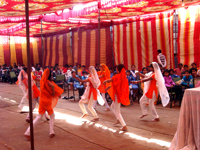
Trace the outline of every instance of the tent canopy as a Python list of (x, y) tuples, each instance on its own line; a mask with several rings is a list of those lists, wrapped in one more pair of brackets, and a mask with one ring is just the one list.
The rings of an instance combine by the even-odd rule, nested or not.
[[(190, 0), (151, 0), (29, 0), (30, 22), (30, 32), (31, 36), (42, 34), (40, 33), (41, 27), (40, 21), (43, 20), (43, 34), (54, 33), (63, 31), (64, 32), (68, 31), (69, 29), (78, 28), (85, 25), (98, 25), (98, 12), (99, 8), (101, 9), (100, 13), (101, 21), (101, 25), (109, 26), (115, 24), (126, 22), (129, 20), (133, 21), (139, 18), (145, 20), (145, 18), (152, 18), (149, 16), (156, 16), (152, 14), (166, 11), (170, 11), (172, 15), (174, 10), (183, 7), (187, 7), (191, 5), (199, 4), (199, 1), (195, 0), (190, 1)], [(0, 23), (1, 21), (0, 35), (8, 35), (8, 34), (20, 36), (25, 36), (25, 7), (24, 0), (0, 0)]]

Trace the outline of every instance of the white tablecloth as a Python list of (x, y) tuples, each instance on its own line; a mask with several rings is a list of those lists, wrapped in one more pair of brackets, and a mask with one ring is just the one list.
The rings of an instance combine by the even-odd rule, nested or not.
[(200, 88), (194, 88), (192, 89), (188, 89), (185, 91), (181, 107), (178, 125), (177, 130), (173, 139), (170, 147), (169, 150), (200, 150)]

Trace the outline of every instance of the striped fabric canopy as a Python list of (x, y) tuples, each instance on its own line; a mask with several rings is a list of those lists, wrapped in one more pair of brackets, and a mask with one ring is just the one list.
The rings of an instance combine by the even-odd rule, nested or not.
[(156, 14), (151, 20), (147, 21), (142, 21), (142, 19), (138, 19), (141, 21), (137, 21), (125, 24), (115, 25), (114, 28), (114, 53), (115, 63), (117, 64), (121, 63), (124, 64), (127, 69), (131, 69), (131, 65), (135, 65), (137, 69), (141, 70), (144, 67), (146, 67), (152, 63), (150, 62), (157, 61), (157, 49), (161, 49), (163, 54), (166, 56), (167, 64), (167, 68), (172, 68), (174, 67), (174, 63), (173, 40), (173, 17), (172, 13), (168, 12), (170, 13), (164, 13)]
[(179, 10), (178, 13), (179, 20), (178, 21), (178, 36), (177, 40), (178, 46), (178, 61), (179, 63), (183, 63), (184, 65), (188, 65), (190, 68), (191, 63), (195, 62), (197, 65), (197, 67), (200, 67), (200, 6), (192, 6), (187, 9), (184, 8)]

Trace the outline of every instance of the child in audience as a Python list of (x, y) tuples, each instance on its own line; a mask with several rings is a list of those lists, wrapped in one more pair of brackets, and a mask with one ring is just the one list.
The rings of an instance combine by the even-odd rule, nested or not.
[(192, 71), (191, 76), (192, 74), (193, 78), (200, 77), (197, 73), (197, 69), (195, 68), (191, 68), (191, 73)]
[(182, 90), (180, 86), (176, 86), (176, 85), (172, 79), (170, 75), (169, 77), (169, 71), (166, 69), (163, 74), (165, 82), (165, 86), (166, 86), (169, 92), (171, 92), (171, 91), (176, 93), (176, 95), (177, 99), (181, 99), (181, 96)]
[(183, 66), (183, 64), (181, 63), (179, 63), (178, 68), (174, 69), (175, 74), (181, 77), (182, 79), (182, 72), (184, 71)]
[(188, 65), (184, 65), (184, 71), (189, 70)]
[(181, 85), (186, 86), (188, 88), (193, 88), (193, 79), (192, 75), (190, 75), (188, 70), (185, 71), (185, 76), (183, 77), (181, 81)]
[(174, 70), (172, 69), (169, 70), (169, 74), (173, 80), (174, 77), (175, 78), (180, 78), (180, 76), (176, 75), (175, 73), (174, 75)]

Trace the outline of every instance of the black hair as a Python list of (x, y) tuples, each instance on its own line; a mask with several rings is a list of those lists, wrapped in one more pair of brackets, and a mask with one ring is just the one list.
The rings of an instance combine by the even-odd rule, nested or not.
[(196, 67), (196, 63), (193, 62), (191, 65), (195, 65)]
[(117, 68), (120, 73), (122, 69), (126, 67), (122, 64), (118, 64), (120, 65), (117, 65)]
[(158, 53), (162, 53), (162, 52), (159, 48), (157, 51)]
[(189, 70), (185, 70), (184, 74), (185, 73), (187, 73), (185, 72), (190, 73)]
[(149, 67), (153, 68), (153, 64), (150, 64)]
[(82, 67), (86, 68), (85, 64), (84, 66), (83, 64)]
[(68, 63), (67, 65), (66, 63), (64, 67), (69, 67)]
[(197, 73), (197, 69), (195, 68), (191, 68), (191, 73), (194, 69)]
[(184, 64), (180, 63), (177, 65), (180, 66), (180, 65), (183, 66), (183, 65)]
[(54, 68), (52, 65), (50, 68)]
[(165, 72), (169, 73), (169, 70), (167, 69), (165, 69), (163, 73), (163, 77), (165, 73)]
[(148, 68), (147, 67), (143, 67), (142, 70), (143, 72), (144, 70), (145, 68), (148, 72)]
[(127, 70), (125, 71), (130, 73), (130, 70)]
[(87, 74), (87, 72), (86, 71), (82, 71), (82, 74)]
[(50, 72), (48, 78), (49, 82), (50, 81), (52, 80), (51, 75), (52, 77), (51, 70), (48, 68)]
[(135, 65), (130, 66), (133, 67), (134, 66), (135, 68)]
[(184, 65), (184, 67), (188, 67), (188, 65)]
[(73, 65), (68, 66), (71, 67), (73, 68)]
[(172, 69), (170, 69), (169, 72), (173, 71), (174, 73), (174, 70)]
[(26, 73), (27, 71), (27, 67), (23, 67), (23, 69)]

